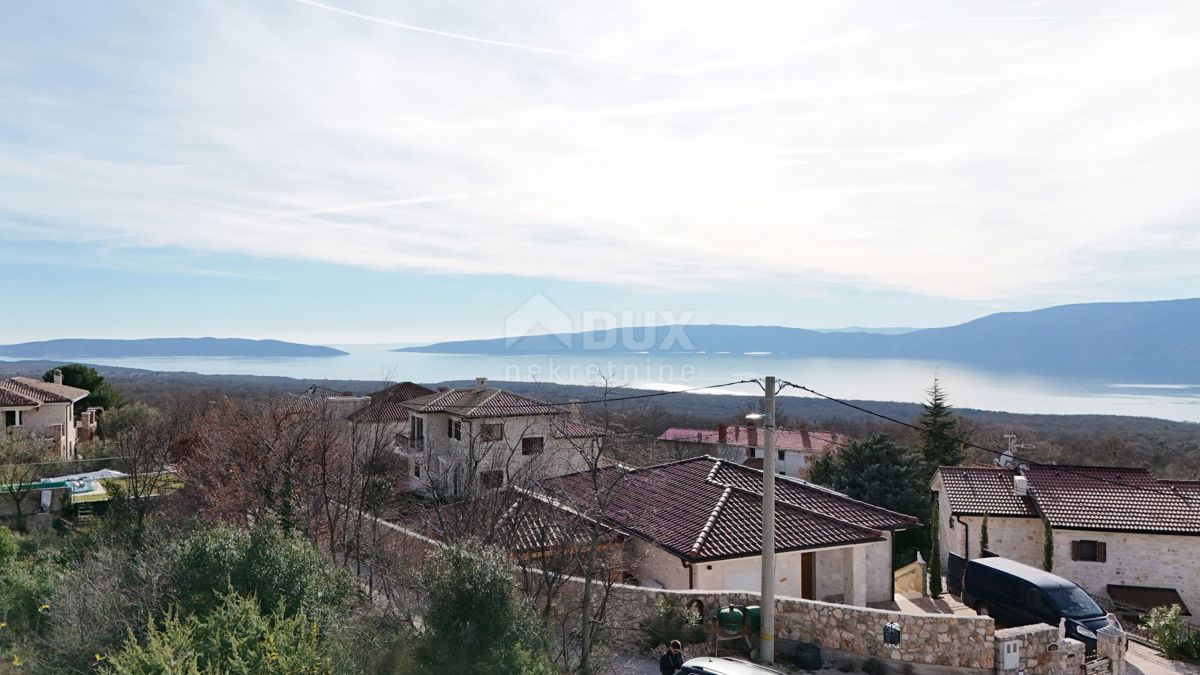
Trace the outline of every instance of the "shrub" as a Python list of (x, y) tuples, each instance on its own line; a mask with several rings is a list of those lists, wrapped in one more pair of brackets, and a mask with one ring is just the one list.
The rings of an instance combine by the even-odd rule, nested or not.
[(264, 673), (327, 673), (332, 671), (332, 660), (324, 651), (316, 624), (299, 615), (287, 617), (280, 605), (273, 613), (263, 614), (256, 600), (231, 593), (220, 597), (212, 611), (204, 616), (194, 615), (184, 618), (176, 611), (169, 611), (160, 625), (151, 622), (143, 645), (131, 632), (123, 649), (108, 660), (104, 671), (118, 675), (156, 675), (168, 673), (186, 675), (213, 672), (241, 675)]
[(544, 629), (532, 608), (517, 595), (514, 588), (512, 563), (505, 552), (472, 544), (435, 550), (428, 559), (422, 579), (427, 592), (428, 608), (425, 614), (425, 629), (419, 639), (418, 659), (425, 668), (418, 672), (449, 672), (467, 674), (486, 674), (556, 673), (557, 669), (546, 655)]
[(1179, 660), (1200, 660), (1200, 633), (1189, 630), (1181, 615), (1182, 609), (1178, 604), (1167, 607), (1154, 608), (1140, 625), (1169, 658)]
[(664, 596), (655, 597), (656, 610), (653, 616), (641, 624), (644, 635), (644, 645), (650, 649), (669, 644), (672, 640), (678, 640), (684, 644), (702, 642), (705, 638), (704, 631), (699, 612), (690, 608), (686, 609)]
[(173, 577), (180, 609), (185, 614), (203, 614), (217, 606), (224, 592), (231, 590), (243, 596), (256, 598), (264, 613), (271, 614), (280, 609), (288, 617), (301, 613), (319, 622), (323, 628), (348, 608), (354, 597), (355, 587), (349, 573), (328, 561), (308, 542), (266, 526), (250, 532), (223, 527), (215, 527), (196, 532), (182, 541), (177, 548)]

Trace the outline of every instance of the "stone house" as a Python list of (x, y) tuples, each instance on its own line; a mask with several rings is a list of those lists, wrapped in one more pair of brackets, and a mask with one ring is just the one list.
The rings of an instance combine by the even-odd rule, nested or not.
[(410, 382), (402, 382), (370, 394), (367, 403), (345, 417), (352, 425), (353, 440), (357, 448), (364, 451), (376, 448), (384, 448), (405, 455), (409, 451), (411, 434), (409, 410), (400, 404), (406, 401), (435, 393), (432, 389)]
[(0, 429), (12, 433), (23, 433), (32, 437), (46, 439), (51, 445), (50, 453), (62, 459), (75, 458), (77, 441), (89, 439), (95, 433), (97, 409), (89, 409), (77, 418), (74, 412), (74, 404), (88, 396), (89, 391), (62, 384), (62, 372), (55, 369), (53, 383), (26, 377), (16, 377), (0, 380)]
[[(746, 426), (719, 424), (716, 429), (669, 428), (658, 437), (657, 443), (672, 450), (678, 457), (713, 455), (761, 469), (763, 464), (764, 431), (751, 421)], [(775, 434), (776, 470), (778, 474), (796, 477), (804, 476), (809, 463), (821, 455), (835, 451), (849, 441), (847, 437), (832, 431), (810, 431), (805, 424), (798, 429), (777, 429)]]
[(604, 432), (582, 422), (567, 407), (545, 403), (532, 398), (488, 386), (486, 378), (477, 378), (474, 387), (443, 390), (400, 402), (409, 415), (408, 452), (412, 460), (412, 485), (419, 489), (437, 488), (451, 495), (469, 494), (474, 488), (486, 490), (582, 470), (588, 466), (587, 456), (596, 454), (602, 444)]
[(1196, 575), (1196, 561), (1200, 559), (1200, 482), (1157, 479), (1145, 469), (1133, 468), (1038, 465), (1013, 469), (989, 467), (940, 467), (930, 485), (937, 498), (943, 564), (950, 551), (969, 559), (984, 555), (979, 546), (984, 515), (988, 521), (988, 552), (1043, 569), (1047, 532), (1052, 540), (1052, 572), (1068, 579), (1124, 614), (1140, 613), (1157, 606), (1179, 603), (1186, 608), (1200, 608), (1200, 575)]
[[(598, 517), (603, 524), (628, 535), (628, 558), (633, 561), (632, 578), (642, 585), (675, 590), (760, 590), (761, 578), (762, 471), (707, 455), (643, 468), (608, 466), (596, 474), (581, 472), (542, 481), (540, 489), (551, 504)], [(893, 600), (892, 533), (917, 525), (917, 519), (851, 499), (842, 494), (788, 476), (776, 481), (777, 594), (861, 606)]]

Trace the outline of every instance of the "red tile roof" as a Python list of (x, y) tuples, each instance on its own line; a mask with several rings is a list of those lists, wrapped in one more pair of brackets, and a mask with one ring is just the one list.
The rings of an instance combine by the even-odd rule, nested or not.
[[(783, 429), (776, 429), (775, 441), (777, 449), (784, 450), (810, 452), (830, 452), (842, 446), (850, 439), (836, 432)], [(660, 441), (714, 444), (719, 444), (719, 431), (710, 429), (669, 428), (658, 437)], [(749, 446), (749, 432), (745, 426), (730, 426), (727, 431), (726, 445)], [(756, 447), (761, 447), (764, 442), (765, 431), (758, 427)]]
[(1012, 493), (1013, 470), (985, 467), (940, 467), (939, 472), (953, 513), (964, 515), (988, 514), (1027, 517), (1044, 516), (1054, 528), (1081, 530), (1123, 531), (1172, 534), (1200, 535), (1200, 485), (1190, 481), (1158, 480), (1145, 469), (1056, 465), (1036, 465), (1022, 468), (1022, 473), (1028, 481), (1029, 495), (1023, 499)]
[(41, 401), (8, 388), (4, 386), (4, 382), (0, 380), (0, 407), (35, 407), (40, 405)]
[[(643, 468), (615, 467), (601, 470), (595, 478), (607, 500), (604, 514), (606, 522), (640, 537), (686, 560), (701, 561), (758, 555), (761, 550), (761, 493), (722, 480), (722, 468), (733, 466), (738, 471), (754, 471), (711, 457), (700, 457)], [(776, 538), (778, 551), (806, 550), (878, 541), (884, 538), (879, 530), (849, 522), (779, 499), (776, 510)], [(581, 511), (597, 494), (591, 473), (583, 472), (545, 480), (543, 486), (549, 495), (565, 504), (578, 504)]]
[(491, 388), (479, 389), (467, 388), (449, 390), (445, 392), (437, 392), (402, 402), (403, 406), (410, 411), (421, 413), (449, 413), (465, 418), (485, 418), (564, 414), (568, 412), (566, 408), (547, 404), (531, 398), (503, 390)]
[[(0, 380), (0, 389), (16, 395), (26, 400), (32, 400), (34, 405), (39, 405), (43, 403), (72, 403), (88, 396), (90, 392), (84, 389), (59, 384), (49, 383), (26, 377), (15, 377), (7, 379)], [(27, 405), (22, 402), (13, 405)]]
[(1146, 469), (1102, 467), (1061, 466), (1036, 466), (1023, 469), (1038, 507), (1054, 527), (1065, 529), (1113, 530), (1200, 535), (1200, 500), (1196, 492), (1158, 481)]
[(948, 500), (953, 515), (984, 515), (1018, 517), (1039, 517), (1032, 498), (1017, 496), (1014, 491), (1012, 470), (993, 467), (940, 467), (938, 471), (942, 482), (942, 488)]
[(409, 411), (400, 404), (405, 401), (436, 393), (429, 388), (410, 382), (403, 382), (370, 394), (371, 403), (355, 411), (347, 417), (350, 421), (363, 423), (400, 422), (407, 420)]

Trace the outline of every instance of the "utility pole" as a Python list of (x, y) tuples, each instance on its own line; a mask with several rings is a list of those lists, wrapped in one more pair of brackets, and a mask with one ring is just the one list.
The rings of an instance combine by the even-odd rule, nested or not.
[(764, 411), (765, 415), (764, 433), (762, 531), (761, 612), (760, 659), (767, 664), (774, 663), (775, 615), (775, 477), (776, 473), (775, 428), (775, 406), (776, 380), (774, 376), (766, 376), (765, 381)]

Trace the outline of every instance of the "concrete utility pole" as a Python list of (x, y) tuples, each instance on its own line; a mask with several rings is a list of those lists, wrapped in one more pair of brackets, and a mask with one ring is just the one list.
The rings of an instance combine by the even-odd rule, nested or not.
[(775, 616), (775, 489), (776, 462), (775, 439), (775, 406), (776, 378), (768, 375), (765, 379), (765, 395), (764, 402), (765, 426), (763, 470), (761, 605), (760, 659), (767, 664), (774, 662)]

